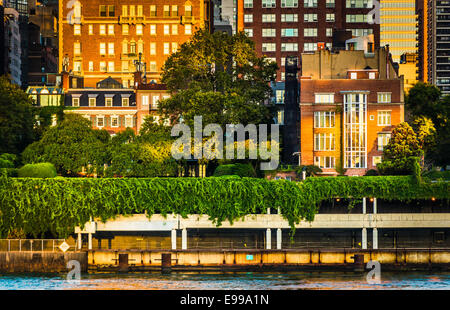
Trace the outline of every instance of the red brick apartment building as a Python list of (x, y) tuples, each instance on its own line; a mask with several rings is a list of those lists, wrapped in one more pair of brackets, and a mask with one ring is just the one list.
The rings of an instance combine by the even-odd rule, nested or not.
[(380, 25), (372, 22), (372, 17), (369, 13), (373, 7), (373, 0), (237, 0), (238, 24), (238, 30), (246, 32), (255, 43), (256, 51), (260, 54), (273, 59), (281, 69), (277, 77), (277, 81), (284, 81), (285, 56), (297, 56), (303, 52), (315, 51), (319, 48), (324, 47), (332, 48), (333, 38), (333, 32), (337, 30), (349, 30), (354, 37), (374, 34), (374, 49), (380, 46)]
[(364, 175), (368, 169), (376, 169), (376, 164), (381, 161), (383, 147), (388, 143), (393, 127), (404, 121), (404, 97), (403, 76), (398, 76), (389, 57), (389, 48), (380, 48), (371, 53), (366, 53), (362, 51), (340, 51), (335, 53), (330, 51), (324, 50), (309, 54), (303, 53), (301, 58), (303, 63), (300, 84), (300, 105), (301, 165), (316, 165), (322, 168), (324, 174), (336, 175), (343, 168), (346, 175)]
[(118, 81), (126, 88), (131, 88), (133, 84), (133, 72), (135, 72), (135, 62), (142, 52), (142, 61), (146, 63), (147, 79), (158, 81), (160, 77), (161, 69), (167, 57), (179, 48), (182, 43), (186, 42), (197, 29), (204, 27), (210, 23), (210, 0), (204, 0), (100, 0), (59, 0), (59, 72), (63, 72), (63, 64), (67, 64), (67, 70), (84, 77), (84, 87), (95, 87), (98, 82), (110, 77)]

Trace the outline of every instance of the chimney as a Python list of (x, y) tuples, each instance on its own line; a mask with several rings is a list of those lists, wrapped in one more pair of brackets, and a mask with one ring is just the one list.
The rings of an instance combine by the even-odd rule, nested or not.
[(69, 89), (70, 85), (69, 80), (69, 73), (65, 71), (64, 70), (61, 74), (62, 78), (62, 87), (65, 92)]
[(389, 68), (390, 70), (389, 61), (389, 56), (390, 52), (389, 48), (389, 44), (387, 44), (386, 47), (385, 52), (386, 50), (386, 79), (390, 79)]

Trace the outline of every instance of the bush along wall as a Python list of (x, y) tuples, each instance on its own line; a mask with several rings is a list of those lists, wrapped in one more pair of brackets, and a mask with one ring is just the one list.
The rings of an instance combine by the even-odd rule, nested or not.
[(283, 217), (288, 221), (292, 228), (302, 220), (312, 221), (322, 201), (335, 198), (347, 198), (360, 199), (364, 197), (375, 197), (388, 200), (405, 201), (434, 198), (450, 200), (449, 182), (417, 182), (412, 176), (384, 176), (357, 178), (335, 178), (331, 177), (311, 178), (299, 183), (283, 180), (273, 181), (251, 178), (88, 178), (56, 178), (48, 179), (26, 178), (9, 178), (4, 174), (0, 179), (0, 236), (5, 237), (11, 230), (18, 229), (37, 237), (49, 231), (60, 238), (72, 234), (75, 226), (81, 226), (89, 220), (90, 216), (105, 221), (118, 215), (141, 214), (146, 211), (149, 217), (157, 212), (165, 215), (173, 213), (183, 216), (190, 214), (205, 214), (218, 225), (227, 220), (232, 222), (248, 214), (265, 213), (267, 208), (280, 208)]

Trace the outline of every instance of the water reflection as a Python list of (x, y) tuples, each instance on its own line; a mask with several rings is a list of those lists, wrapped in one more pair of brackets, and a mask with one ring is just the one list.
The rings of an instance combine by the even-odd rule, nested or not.
[(370, 284), (366, 281), (366, 273), (344, 272), (288, 272), (284, 273), (276, 272), (191, 272), (164, 274), (156, 272), (153, 273), (130, 273), (126, 274), (96, 273), (83, 274), (79, 282), (66, 281), (66, 274), (37, 275), (33, 274), (13, 275), (0, 275), (0, 290), (19, 290), (23, 289), (46, 290), (151, 290), (260, 290), (291, 290), (308, 289), (331, 290), (354, 289), (375, 289), (379, 290), (394, 289), (450, 289), (450, 272), (429, 273), (423, 272), (383, 272), (380, 283)]

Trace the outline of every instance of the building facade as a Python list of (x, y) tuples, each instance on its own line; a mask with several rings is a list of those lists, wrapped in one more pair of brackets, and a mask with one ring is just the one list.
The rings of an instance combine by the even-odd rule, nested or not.
[(376, 49), (373, 54), (368, 54), (363, 51), (342, 51), (335, 53), (325, 50), (319, 51), (314, 54), (302, 54), (302, 60), (303, 64), (300, 85), (300, 103), (301, 165), (317, 165), (323, 170), (323, 174), (330, 174), (363, 175), (370, 169), (376, 169), (376, 164), (381, 162), (383, 147), (388, 143), (393, 127), (404, 121), (404, 92), (403, 77), (399, 77), (389, 57), (389, 48)]
[(146, 63), (146, 74), (149, 80), (159, 81), (162, 67), (168, 56), (179, 48), (181, 44), (189, 40), (195, 31), (206, 26), (210, 27), (210, 8), (209, 1), (203, 0), (174, 0), (169, 2), (162, 0), (145, 0), (139, 3), (130, 0), (120, 1), (115, 0), (99, 1), (78, 0), (74, 2), (67, 0), (60, 0), (59, 7), (59, 72), (63, 71), (63, 67), (84, 77), (85, 86), (94, 87), (97, 82), (110, 76), (120, 82), (125, 88), (133, 86), (133, 72), (135, 72), (135, 63), (142, 55), (142, 61)]
[(238, 30), (246, 32), (255, 43), (255, 47), (258, 54), (263, 55), (275, 61), (281, 69), (277, 76), (277, 81), (285, 81), (285, 75), (284, 68), (286, 56), (297, 56), (303, 52), (313, 52), (321, 48), (332, 48), (334, 30), (348, 30), (355, 37), (373, 34), (376, 48), (380, 45), (380, 28), (371, 12), (373, 8), (373, 0), (238, 0)]
[(22, 77), (21, 38), (20, 28), (19, 13), (15, 9), (11, 8), (4, 8), (5, 25), (4, 29), (5, 45), (5, 70), (8, 77), (11, 82), (20, 86), (22, 85)]

